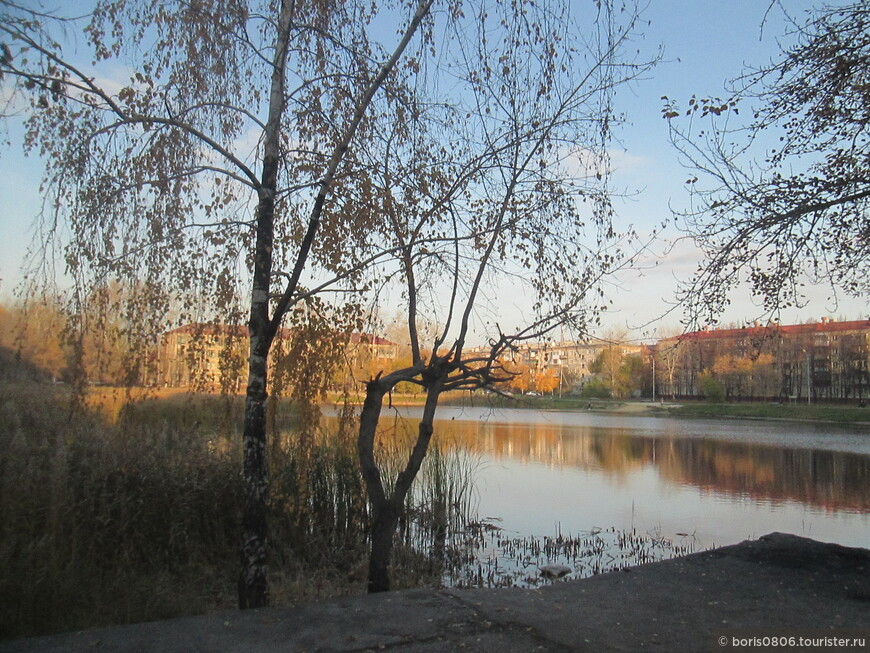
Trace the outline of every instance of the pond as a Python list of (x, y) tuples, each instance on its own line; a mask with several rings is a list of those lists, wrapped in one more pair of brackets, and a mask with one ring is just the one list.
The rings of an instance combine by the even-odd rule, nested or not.
[(692, 533), (701, 547), (730, 544), (778, 530), (851, 546), (870, 546), (870, 435), (864, 430), (805, 424), (740, 420), (714, 421), (521, 410), (461, 409), (446, 407), (440, 411), (437, 437), (475, 443), (481, 456), (476, 480), (480, 515), (500, 517), (503, 528), (525, 534), (572, 533), (607, 527), (659, 532), (672, 537), (679, 533)]
[[(777, 531), (791, 533), (823, 541), (870, 548), (870, 435), (867, 428), (778, 421), (732, 420), (692, 420), (631, 415), (443, 406), (438, 409), (435, 439), (443, 449), (458, 450), (473, 460), (476, 507), (480, 521), (498, 531), (500, 544), (562, 539), (611, 551), (609, 569), (725, 545)], [(388, 428), (405, 422), (414, 429), (420, 408), (385, 409), (381, 424)], [(645, 539), (642, 555), (626, 561), (618, 554), (627, 533)], [(478, 553), (478, 560), (505, 555), (504, 546), (495, 555), (489, 539)], [(539, 557), (525, 561), (524, 566), (566, 561), (563, 556)], [(582, 576), (602, 570), (595, 566), (583, 572), (575, 557), (567, 561)], [(591, 535), (602, 542), (589, 545)]]

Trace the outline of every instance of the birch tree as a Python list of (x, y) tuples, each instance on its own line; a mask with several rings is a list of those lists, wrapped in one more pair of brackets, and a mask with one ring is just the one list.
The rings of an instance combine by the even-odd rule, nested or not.
[[(50, 27), (41, 14), (4, 2), (0, 70), (30, 102), (25, 145), (45, 157), (45, 192), (50, 195), (40, 225), (40, 239), (59, 241), (67, 274), (74, 282), (73, 298), (110, 279), (132, 280), (140, 291), (125, 304), (129, 319), (156, 332), (164, 329), (170, 305), (181, 322), (197, 318), (232, 320), (246, 314), (250, 340), (244, 433), (245, 502), (241, 551), (240, 608), (259, 607), (268, 604), (266, 507), (268, 498), (265, 409), (269, 351), (288, 310), (312, 297), (305, 285), (320, 276), (346, 289), (359, 283), (361, 249), (343, 246), (368, 227), (360, 217), (328, 205), (338, 186), (349, 196), (364, 182), (352, 153), (387, 115), (397, 123), (394, 108), (402, 103), (400, 61), (430, 11), (432, 0), (388, 3), (213, 0), (156, 2), (97, 0), (91, 14), (74, 24), (86, 39), (63, 50), (43, 33)], [(375, 19), (400, 26), (397, 34), (376, 42), (369, 34)]]
[[(488, 388), (511, 377), (499, 362), (517, 345), (564, 328), (584, 331), (603, 303), (597, 281), (630, 259), (630, 246), (615, 230), (609, 192), (607, 148), (616, 120), (611, 100), (616, 87), (646, 72), (647, 63), (622, 59), (637, 19), (633, 7), (601, 1), (576, 8), (569, 2), (405, 1), (381, 3), (214, 0), (156, 3), (135, 0), (99, 0), (84, 29), (92, 54), (84, 62), (34, 38), (31, 26), (5, 22), (2, 73), (15, 78), (31, 102), (27, 145), (45, 156), (50, 201), (42, 222), (43, 233), (63, 242), (64, 263), (78, 290), (115, 278), (136, 280), (137, 295), (127, 301), (128, 323), (139, 315), (154, 332), (163, 328), (169, 305), (179, 320), (246, 318), (250, 336), (244, 436), (245, 505), (241, 552), (240, 607), (268, 604), (268, 551), (265, 406), (271, 346), (287, 315), (356, 315), (354, 305), (391, 294), (403, 306), (411, 352), (410, 365), (369, 378), (359, 424), (358, 453), (371, 507), (370, 591), (388, 589), (391, 543), (402, 506), (429, 446), (438, 399), (447, 390)], [(426, 397), (416, 443), (396, 479), (383, 478), (376, 457), (377, 426), (385, 396), (400, 383), (418, 385)], [(530, 298), (521, 317), (506, 325), (492, 315), (505, 286)], [(438, 324), (436, 335), (425, 340), (425, 324)], [(394, 37), (384, 36), (384, 25), (399, 25)], [(485, 346), (471, 348), (471, 337), (484, 338)]]

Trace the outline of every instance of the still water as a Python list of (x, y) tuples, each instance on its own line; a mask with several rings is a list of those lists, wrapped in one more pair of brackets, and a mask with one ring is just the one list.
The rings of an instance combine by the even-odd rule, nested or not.
[[(743, 420), (681, 420), (659, 417), (444, 406), (439, 409), (435, 436), (443, 448), (466, 447), (476, 462), (475, 483), (478, 513), (483, 518), (496, 518), (503, 531), (523, 536), (578, 535), (600, 528), (649, 533), (679, 541), (691, 538), (694, 550), (730, 544), (779, 530), (820, 540), (870, 548), (870, 428)], [(415, 419), (420, 409), (405, 408), (384, 413), (382, 426)]]

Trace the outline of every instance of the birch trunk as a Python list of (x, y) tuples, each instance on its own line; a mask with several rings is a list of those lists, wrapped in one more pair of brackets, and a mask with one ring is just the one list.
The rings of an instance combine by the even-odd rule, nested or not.
[(240, 609), (266, 607), (269, 602), (268, 573), (268, 533), (267, 512), (269, 488), (266, 449), (266, 415), (268, 356), (275, 333), (270, 317), (269, 303), (273, 257), (274, 216), (280, 153), (280, 124), (285, 105), (284, 93), (286, 60), (292, 7), (292, 3), (283, 2), (281, 6), (270, 87), (269, 113), (264, 132), (264, 151), (257, 217), (253, 280), (249, 325), (250, 340), (243, 440), (245, 500), (242, 522), (241, 567), (238, 591)]
[[(263, 169), (260, 183), (250, 320), (250, 351), (243, 446), (245, 491), (241, 553), (242, 569), (239, 584), (239, 608), (256, 608), (268, 605), (268, 527), (267, 523), (268, 483), (266, 451), (265, 410), (269, 351), (283, 316), (293, 302), (298, 283), (319, 229), (321, 214), (337, 171), (375, 95), (395, 67), (405, 49), (435, 0), (422, 0), (395, 50), (359, 99), (350, 124), (333, 151), (323, 177), (290, 279), (276, 304), (271, 319), (269, 303), (273, 257), (274, 215), (280, 157), (281, 120), (285, 109), (286, 62), (294, 2), (284, 0), (281, 5), (277, 29), (270, 90), (269, 113), (263, 136)], [(381, 392), (377, 413), (383, 397)]]

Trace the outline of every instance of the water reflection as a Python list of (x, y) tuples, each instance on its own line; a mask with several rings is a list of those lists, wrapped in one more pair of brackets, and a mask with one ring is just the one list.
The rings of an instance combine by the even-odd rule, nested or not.
[(795, 501), (832, 511), (843, 510), (862, 512), (870, 510), (870, 456), (846, 452), (806, 449), (679, 437), (641, 437), (628, 431), (585, 427), (555, 427), (545, 424), (476, 424), (472, 422), (453, 422), (440, 427), (452, 436), (447, 441), (476, 442), (477, 447), (497, 460), (508, 458), (523, 462), (601, 471), (613, 474), (629, 474), (648, 465), (654, 466), (662, 478), (679, 485), (690, 485), (706, 491), (750, 497), (764, 501)]
[(846, 511), (865, 512), (870, 510), (870, 457), (858, 454), (817, 450), (798, 450), (752, 445), (739, 445), (709, 441), (701, 442), (672, 440), (660, 446), (657, 464), (663, 477), (679, 482), (734, 495), (747, 495), (757, 500), (770, 501), (793, 501), (822, 508), (828, 511)]
[[(696, 421), (570, 413), (444, 408), (436, 425), (436, 436), (443, 447), (458, 446), (474, 450), (481, 461), (477, 479), (482, 516), (498, 516), (506, 528), (522, 534), (545, 535), (558, 531), (578, 533), (595, 527), (662, 531), (666, 535), (693, 533), (701, 546), (725, 544), (778, 530), (854, 546), (870, 546), (870, 435), (860, 429), (748, 421)], [(415, 409), (397, 412), (392, 423), (407, 418), (412, 426)]]

